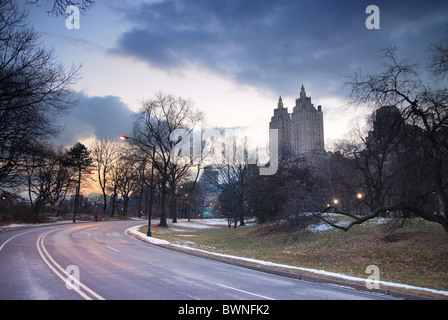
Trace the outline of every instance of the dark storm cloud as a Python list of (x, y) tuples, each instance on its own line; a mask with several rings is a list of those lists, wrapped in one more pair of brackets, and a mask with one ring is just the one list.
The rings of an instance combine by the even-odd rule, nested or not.
[[(400, 1), (396, 0), (370, 1), (351, 0), (341, 1), (232, 0), (220, 1), (216, 0), (186, 1), (179, 0), (144, 4), (137, 8), (124, 9), (125, 18), (135, 25), (131, 30), (121, 35), (113, 52), (137, 57), (158, 68), (168, 69), (197, 64), (225, 75), (241, 83), (248, 84), (286, 94), (298, 93), (300, 83), (305, 82), (306, 86), (332, 93), (341, 89), (344, 80), (339, 76), (353, 73), (360, 68), (371, 70), (377, 66), (379, 50), (390, 45), (398, 45), (405, 53), (421, 58), (430, 43), (441, 39), (444, 34), (443, 26), (448, 15), (448, 4), (447, 0), (435, 1)], [(365, 21), (368, 16), (365, 11), (369, 4), (375, 4), (380, 8), (381, 30), (366, 30)]]
[(117, 97), (113, 96), (99, 97), (89, 97), (81, 93), (74, 93), (75, 97), (78, 101), (77, 105), (60, 119), (60, 125), (64, 130), (59, 136), (57, 140), (64, 145), (71, 145), (84, 138), (89, 138), (93, 135), (99, 138), (103, 138), (118, 139), (119, 135), (129, 133), (132, 127), (134, 113)]

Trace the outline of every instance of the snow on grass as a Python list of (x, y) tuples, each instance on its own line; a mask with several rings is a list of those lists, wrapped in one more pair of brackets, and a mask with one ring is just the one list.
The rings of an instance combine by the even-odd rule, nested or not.
[(321, 232), (335, 229), (333, 227), (326, 223), (320, 223), (318, 224), (314, 224), (307, 227), (306, 230), (313, 233)]

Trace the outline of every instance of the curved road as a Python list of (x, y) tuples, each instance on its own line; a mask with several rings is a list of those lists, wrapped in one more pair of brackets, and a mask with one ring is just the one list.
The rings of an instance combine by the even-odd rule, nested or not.
[(313, 283), (261, 272), (197, 257), (169, 250), (139, 241), (125, 234), (126, 229), (142, 222), (116, 222), (83, 223), (48, 226), (0, 233), (0, 299), (38, 299), (42, 300), (105, 299), (135, 300), (139, 299), (158, 300), (249, 300), (342, 299), (386, 299), (390, 297), (321, 284)]

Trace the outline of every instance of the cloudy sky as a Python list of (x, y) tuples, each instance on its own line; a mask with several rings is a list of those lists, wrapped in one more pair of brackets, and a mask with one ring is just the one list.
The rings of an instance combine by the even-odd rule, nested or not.
[[(43, 43), (57, 53), (59, 60), (67, 66), (82, 64), (82, 79), (73, 87), (79, 99), (79, 105), (62, 119), (66, 130), (60, 138), (63, 143), (72, 144), (79, 140), (85, 141), (92, 137), (115, 137), (130, 130), (133, 111), (139, 110), (141, 99), (152, 98), (158, 90), (193, 100), (196, 108), (205, 111), (208, 127), (243, 127), (267, 134), (269, 122), (280, 94), (285, 105), (291, 111), (303, 83), (315, 106), (322, 105), (324, 113), (325, 138), (328, 145), (346, 133), (352, 119), (364, 116), (362, 110), (347, 109), (347, 90), (344, 77), (357, 71), (374, 72), (379, 69), (379, 50), (393, 44), (398, 47), (401, 54), (425, 65), (429, 56), (428, 46), (447, 36), (448, 1), (444, 0), (400, 0), (196, 0), (149, 0), (141, 1), (97, 0), (96, 5), (80, 17), (80, 29), (66, 29), (66, 16), (53, 17), (46, 13), (51, 0), (40, 0), (40, 7), (29, 6), (31, 23), (42, 36)], [(380, 11), (380, 29), (367, 30), (365, 23), (370, 14), (366, 13), (367, 5), (377, 5)]]

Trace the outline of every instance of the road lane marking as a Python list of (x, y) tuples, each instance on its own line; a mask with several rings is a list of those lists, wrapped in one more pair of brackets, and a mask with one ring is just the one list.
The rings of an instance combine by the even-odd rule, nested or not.
[[(71, 286), (74, 291), (75, 291), (85, 299), (88, 300), (93, 300), (93, 298), (100, 300), (105, 300), (104, 298), (86, 286), (77, 279), (73, 278), (71, 274), (70, 274), (57, 263), (48, 252), (45, 247), (44, 242), (45, 237), (50, 233), (56, 230), (51, 230), (47, 232), (40, 235), (36, 243), (37, 248), (39, 253), (41, 257), (44, 261), (55, 274), (67, 285)], [(68, 278), (75, 283), (72, 283), (67, 281)], [(87, 292), (82, 292), (81, 288), (85, 291)], [(58, 268), (61, 272), (57, 271)], [(87, 295), (88, 292), (91, 296)]]
[(221, 284), (218, 283), (217, 285), (225, 288), (233, 290), (247, 294), (259, 297), (265, 299), (270, 300), (274, 300), (276, 299), (265, 296), (254, 293), (247, 291), (243, 290), (228, 286)]
[(106, 247), (114, 251), (119, 252), (121, 252), (119, 250), (112, 247), (106, 245)]
[(32, 232), (33, 231), (35, 230), (29, 230), (31, 231), (27, 231), (16, 235), (10, 238), (3, 243), (0, 247), (0, 253), (1, 251), (8, 242), (21, 235)]
[[(67, 277), (65, 277), (54, 268), (52, 264), (48, 261), (43, 251), (43, 249), (41, 249), (40, 244), (41, 238), (47, 234), (41, 234), (36, 243), (38, 251), (40, 255), (43, 260), (47, 265), (59, 278), (65, 282), (66, 282)], [(74, 290), (85, 299), (88, 300), (92, 300), (91, 298), (75, 286), (73, 286), (73, 290)]]

